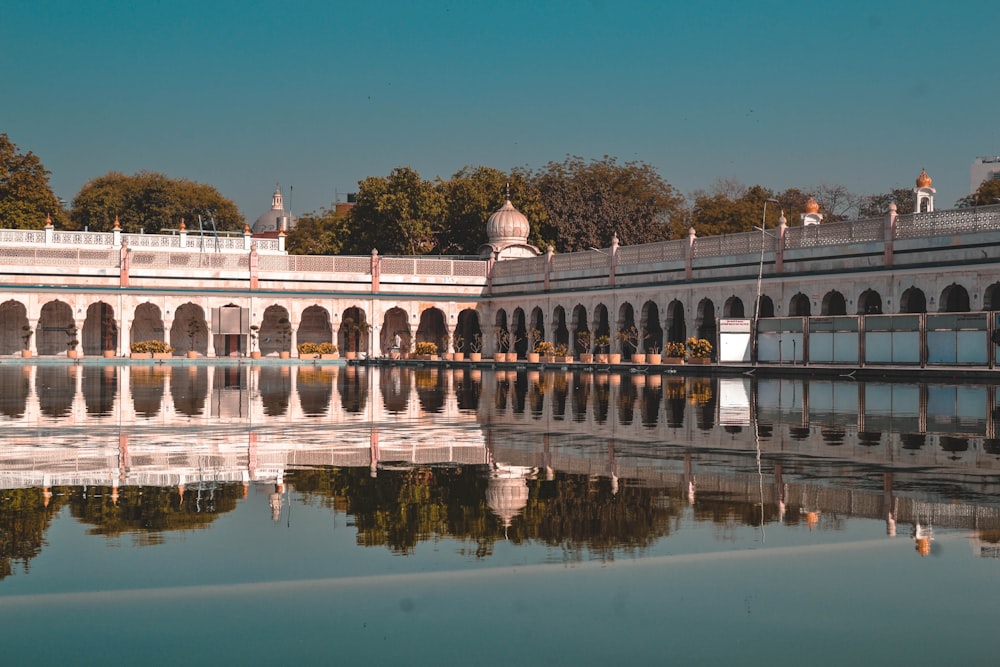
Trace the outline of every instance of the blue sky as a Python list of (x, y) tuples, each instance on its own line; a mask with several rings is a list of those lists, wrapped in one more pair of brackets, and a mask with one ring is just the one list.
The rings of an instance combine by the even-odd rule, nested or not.
[(911, 186), (922, 166), (933, 176), (941, 209), (968, 193), (970, 164), (977, 155), (1000, 154), (1000, 79), (996, 53), (1000, 6), (995, 0), (855, 2), (489, 2), (170, 2), (0, 1), (0, 131), (44, 161), (57, 194), (69, 201), (87, 180), (114, 170), (129, 173), (146, 169), (213, 184), (252, 220), (268, 208), (275, 183), (293, 187), (292, 212), (315, 211), (356, 188), (358, 180), (408, 164), (426, 178), (447, 177), (465, 165), (538, 167), (568, 155), (647, 161), (683, 193), (710, 186), (720, 176), (781, 190), (837, 182), (860, 194)]

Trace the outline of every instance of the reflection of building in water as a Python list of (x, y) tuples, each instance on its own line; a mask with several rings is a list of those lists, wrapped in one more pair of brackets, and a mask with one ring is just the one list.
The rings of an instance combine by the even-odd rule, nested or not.
[(486, 497), (487, 505), (494, 514), (501, 519), (506, 533), (511, 525), (513, 519), (521, 513), (527, 505), (529, 494), (527, 480), (536, 478), (537, 470), (533, 468), (493, 464), (490, 469), (490, 474), (487, 486)]
[(929, 525), (923, 525), (918, 521), (914, 526), (912, 534), (912, 538), (915, 543), (915, 550), (923, 557), (931, 553), (931, 542), (934, 538), (933, 535), (933, 528)]

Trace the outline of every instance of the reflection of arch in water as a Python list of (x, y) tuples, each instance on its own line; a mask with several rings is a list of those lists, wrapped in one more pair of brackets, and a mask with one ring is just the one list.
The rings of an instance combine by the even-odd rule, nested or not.
[(100, 366), (84, 366), (81, 386), (87, 415), (101, 417), (113, 414), (117, 396), (118, 380), (118, 367), (113, 365), (104, 365)]
[(368, 386), (367, 373), (363, 367), (348, 366), (338, 376), (337, 386), (341, 399), (341, 405), (346, 412), (355, 414), (364, 412), (367, 404), (368, 394)]
[(296, 379), (296, 388), (302, 412), (306, 416), (321, 416), (328, 413), (333, 389), (333, 384), (338, 374), (337, 369), (325, 368), (317, 368), (301, 367)]
[(198, 416), (204, 413), (208, 391), (208, 367), (191, 365), (183, 368), (179, 368), (171, 376), (170, 388), (175, 411), (186, 416)]
[(265, 365), (260, 368), (257, 386), (265, 416), (281, 416), (287, 413), (289, 403), (289, 396), (291, 388), (290, 366), (271, 366)]
[(173, 370), (169, 367), (157, 366), (153, 367), (145, 366), (135, 366), (130, 369), (129, 378), (129, 392), (133, 401), (133, 408), (138, 417), (151, 418), (159, 414), (163, 401), (165, 377)]
[(419, 403), (422, 411), (429, 414), (442, 412), (445, 402), (445, 375), (439, 372), (439, 368), (419, 368), (414, 371), (414, 382)]
[(29, 368), (10, 365), (0, 365), (0, 414), (12, 418), (17, 418), (23, 416), (26, 410), (26, 403), (30, 388), (29, 375)]
[(24, 327), (28, 327), (27, 315), (25, 305), (11, 299), (0, 304), (0, 355), (6, 355), (13, 354), (23, 349), (29, 349), (30, 343), (30, 338), (25, 341), (24, 337), (26, 333)]
[(412, 370), (406, 367), (392, 366), (381, 369), (379, 387), (385, 409), (391, 413), (406, 413), (411, 389), (412, 375)]

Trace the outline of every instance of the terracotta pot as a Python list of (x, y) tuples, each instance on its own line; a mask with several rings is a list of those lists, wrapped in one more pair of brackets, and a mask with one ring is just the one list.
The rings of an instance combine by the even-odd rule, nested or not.
[(24, 358), (30, 358), (33, 356), (33, 352), (30, 350), (26, 349), (21, 351), (21, 357)]
[(130, 358), (135, 359), (152, 359), (152, 353), (146, 352), (130, 352)]
[(188, 359), (193, 359), (198, 357), (199, 356), (197, 351), (193, 350), (189, 350), (186, 355)]
[(612, 353), (607, 356), (609, 356), (609, 363), (614, 364), (619, 364), (621, 361), (621, 353)]
[(450, 361), (454, 359), (454, 353), (450, 352), (444, 352), (446, 353), (442, 353), (441, 357), (446, 361)]
[(68, 358), (72, 358), (74, 359), (79, 357), (79, 351), (74, 349), (70, 349), (72, 350), (67, 350), (67, 356)]
[(684, 359), (680, 357), (665, 357), (662, 361), (663, 364), (670, 365), (677, 365), (684, 364)]
[(579, 356), (579, 361), (586, 364), (593, 363), (594, 359), (594, 354), (590, 353), (581, 353)]
[(647, 356), (648, 355), (644, 354), (635, 353), (631, 355), (631, 362), (637, 364), (647, 364)]
[(260, 359), (262, 355), (261, 351), (257, 350), (253, 350), (255, 351), (251, 351), (250, 356), (251, 359)]
[(103, 350), (101, 355), (105, 358), (111, 358), (115, 357), (115, 350)]
[(465, 353), (461, 352), (455, 352), (452, 358), (456, 361), (464, 361), (465, 357)]
[(335, 360), (339, 359), (339, 352), (335, 352), (333, 353), (327, 353), (318, 355), (321, 360)]
[(289, 359), (290, 357), (290, 351), (280, 351), (279, 354), (279, 358), (282, 359)]
[(649, 364), (653, 365), (657, 365), (661, 364), (662, 360), (662, 353), (647, 353), (646, 357)]
[(357, 352), (355, 351), (349, 351), (345, 353), (345, 356), (347, 360), (355, 360), (357, 357)]
[(152, 353), (152, 359), (172, 359), (173, 354), (169, 352), (164, 352), (162, 353)]
[(540, 362), (541, 361), (545, 363), (556, 363), (556, 357), (553, 355), (549, 356), (545, 356), (540, 358)]
[(606, 364), (609, 360), (609, 355), (606, 353), (598, 353), (594, 355), (594, 361), (597, 363)]
[(473, 353), (469, 353), (469, 357), (470, 361), (475, 362), (480, 362), (482, 359), (482, 353), (478, 352), (471, 352)]
[(540, 360), (540, 354), (533, 352), (529, 352), (526, 354), (528, 363), (538, 363)]
[(693, 357), (687, 360), (687, 364), (702, 365), (711, 365), (711, 357)]

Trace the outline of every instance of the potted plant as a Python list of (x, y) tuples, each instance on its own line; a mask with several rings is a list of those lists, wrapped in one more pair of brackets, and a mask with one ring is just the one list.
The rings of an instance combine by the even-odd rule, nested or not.
[(588, 330), (582, 330), (577, 332), (576, 337), (576, 343), (578, 352), (578, 356), (581, 363), (592, 363), (594, 359), (591, 349), (592, 333)]
[(347, 359), (356, 359), (359, 351), (361, 336), (366, 335), (370, 330), (371, 326), (365, 321), (356, 321), (353, 317), (348, 317), (343, 320), (342, 326), (345, 333), (347, 344), (347, 348), (345, 355)]
[(292, 327), (288, 318), (283, 317), (278, 320), (276, 328), (278, 337), (280, 342), (279, 357), (282, 359), (288, 359), (290, 356), (290, 343)]
[(417, 342), (415, 348), (415, 354), (417, 358), (428, 360), (438, 360), (438, 348), (435, 343), (427, 341), (422, 342)]
[(594, 342), (595, 346), (595, 361), (598, 363), (608, 363), (609, 360), (608, 355), (608, 351), (611, 340), (608, 335), (600, 335), (602, 336), (597, 336)]
[(668, 341), (665, 345), (663, 351), (664, 356), (663, 363), (672, 364), (683, 364), (686, 350), (684, 343), (677, 341)]
[(532, 327), (527, 330), (526, 334), (528, 341), (528, 351), (526, 355), (529, 362), (535, 363), (539, 361), (540, 356), (536, 349), (537, 346), (541, 340), (542, 334), (539, 329)]
[(630, 360), (634, 363), (645, 363), (646, 359), (645, 354), (638, 352), (640, 341), (645, 339), (645, 332), (633, 324), (624, 328), (617, 333), (616, 337), (621, 341), (623, 350), (627, 348), (630, 353)]
[(497, 347), (494, 357), (496, 361), (501, 362), (506, 361), (508, 352), (511, 346), (511, 339), (509, 331), (502, 327), (497, 326), (494, 329)]
[(164, 341), (156, 340), (146, 342), (148, 349), (152, 354), (152, 358), (157, 359), (166, 359), (171, 358), (174, 348)]
[(331, 342), (323, 342), (318, 345), (317, 349), (317, 353), (320, 359), (325, 360), (330, 360), (339, 359), (339, 350), (337, 345)]
[(130, 358), (152, 358), (152, 354), (149, 349), (147, 341), (137, 341), (131, 343), (129, 347), (130, 351)]
[(470, 361), (477, 362), (481, 361), (482, 357), (481, 351), (482, 351), (482, 333), (475, 333), (469, 343), (469, 355)]
[(453, 347), (454, 355), (453, 357), (455, 361), (463, 361), (465, 357), (464, 347), (465, 343), (464, 337), (460, 334), (456, 334), (453, 339)]
[(186, 357), (191, 358), (195, 358), (199, 355), (195, 348), (195, 341), (199, 334), (204, 330), (204, 326), (199, 318), (193, 318), (188, 322), (187, 333), (189, 340), (189, 346)]
[(697, 339), (691, 336), (685, 343), (690, 358), (689, 363), (705, 364), (709, 364), (711, 360), (712, 345), (707, 339)]
[(568, 355), (568, 346), (565, 344), (560, 344), (555, 346), (554, 351), (554, 361), (563, 363), (572, 361), (572, 357)]
[(257, 346), (259, 338), (260, 326), (255, 324), (249, 327), (250, 347), (250, 357), (253, 359), (258, 359), (261, 357), (261, 353)]
[(440, 347), (439, 349), (443, 350), (441, 354), (442, 359), (450, 361), (454, 359), (454, 353), (448, 349), (449, 343), (451, 339), (448, 333), (444, 333), (440, 340)]
[(647, 347), (646, 358), (647, 363), (654, 365), (659, 365), (662, 361), (662, 355), (659, 346), (654, 344)]
[(550, 363), (554, 362), (555, 349), (553, 344), (548, 341), (539, 341), (535, 346), (534, 351), (536, 355), (538, 355), (539, 360)]
[(34, 332), (30, 326), (26, 324), (27, 325), (22, 326), (22, 332), (21, 336), (23, 344), (21, 355), (24, 358), (30, 358), (32, 355), (32, 351), (30, 348), (30, 340)]
[(67, 338), (66, 344), (67, 346), (67, 358), (78, 358), (80, 352), (76, 349), (79, 344), (79, 341), (77, 336), (79, 331), (75, 325), (69, 325), (65, 331)]
[(102, 344), (102, 353), (104, 358), (110, 358), (115, 356), (117, 344), (118, 328), (115, 318), (106, 312), (102, 318), (101, 322)]

